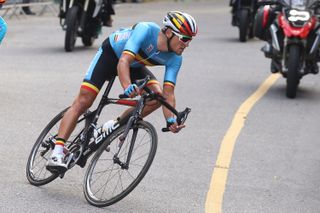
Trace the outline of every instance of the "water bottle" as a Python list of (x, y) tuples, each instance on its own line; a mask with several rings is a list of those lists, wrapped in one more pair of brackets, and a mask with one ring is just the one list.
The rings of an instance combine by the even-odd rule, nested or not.
[(96, 138), (100, 136), (103, 132), (106, 132), (108, 136), (108, 134), (110, 134), (113, 129), (113, 126), (115, 122), (114, 120), (109, 120), (100, 127), (94, 130), (94, 138)]

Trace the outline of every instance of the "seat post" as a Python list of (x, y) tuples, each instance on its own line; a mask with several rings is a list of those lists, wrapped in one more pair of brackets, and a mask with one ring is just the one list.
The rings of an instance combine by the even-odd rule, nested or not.
[(102, 98), (105, 99), (103, 98), (107, 98), (111, 89), (115, 79), (115, 76), (111, 78), (108, 82), (108, 84), (106, 88)]
[(108, 82), (108, 84), (106, 88), (104, 93), (103, 94), (99, 104), (96, 110), (95, 116), (93, 122), (95, 123), (100, 115), (101, 112), (103, 108), (108, 102), (108, 96), (110, 92), (115, 79), (115, 77), (112, 77)]

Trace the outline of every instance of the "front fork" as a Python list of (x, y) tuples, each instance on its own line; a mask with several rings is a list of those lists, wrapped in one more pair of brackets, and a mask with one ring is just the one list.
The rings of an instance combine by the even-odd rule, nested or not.
[[(272, 43), (272, 59), (276, 61), (281, 61), (278, 68), (284, 77), (286, 75), (288, 71), (288, 49), (291, 44), (298, 44), (301, 48), (302, 53), (302, 57), (300, 60), (300, 69), (299, 69), (301, 76), (304, 75), (305, 62), (306, 56), (311, 56), (312, 51), (316, 52), (316, 48), (311, 48), (310, 52), (308, 53), (306, 49), (307, 44), (307, 40), (306, 39), (294, 38), (289, 38), (285, 36), (284, 36), (283, 40), (283, 44), (281, 48), (281, 41), (279, 41), (279, 27), (274, 24), (273, 23), (270, 27), (270, 31)], [(319, 46), (320, 38), (320, 32), (319, 30), (319, 35), (316, 37), (319, 38), (314, 41), (318, 43), (317, 44), (313, 44), (313, 46)]]
[(119, 142), (117, 152), (114, 156), (113, 159), (114, 163), (116, 163), (120, 165), (122, 169), (129, 169), (130, 160), (131, 160), (132, 153), (135, 143), (138, 131), (138, 129), (139, 128), (135, 127), (131, 130), (133, 130), (132, 136), (131, 138), (129, 150), (127, 155), (126, 162), (122, 162), (119, 158), (118, 156), (120, 152), (126, 138), (127, 137), (123, 137), (125, 133), (119, 137)]
[[(136, 139), (138, 131), (138, 127), (135, 125), (140, 118), (142, 111), (144, 107), (144, 103), (145, 99), (144, 98), (140, 98), (135, 109), (134, 109), (133, 113), (130, 117), (126, 125), (124, 133), (119, 137), (119, 142), (117, 152), (114, 156), (113, 161), (114, 159), (114, 163), (116, 163), (120, 165), (122, 169), (128, 169), (132, 153)], [(121, 162), (118, 156), (125, 141), (130, 130), (131, 128), (133, 131), (130, 143), (129, 151), (127, 157), (126, 162)]]

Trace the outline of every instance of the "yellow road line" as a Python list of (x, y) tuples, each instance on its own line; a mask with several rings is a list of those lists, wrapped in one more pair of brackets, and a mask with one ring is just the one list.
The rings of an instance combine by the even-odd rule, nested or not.
[(230, 164), (235, 143), (237, 138), (240, 133), (249, 112), (254, 105), (270, 88), (276, 81), (280, 76), (279, 74), (275, 74), (269, 76), (251, 96), (241, 105), (236, 113), (230, 126), (221, 143), (220, 148), (215, 166), (213, 172), (209, 189), (205, 205), (205, 213), (218, 213), (222, 212), (222, 206), (223, 196), (227, 179)]

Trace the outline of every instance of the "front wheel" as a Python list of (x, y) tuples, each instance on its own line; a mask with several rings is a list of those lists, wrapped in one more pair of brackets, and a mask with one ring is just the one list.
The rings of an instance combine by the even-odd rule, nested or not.
[(114, 131), (97, 151), (87, 169), (84, 181), (84, 193), (85, 197), (89, 203), (95, 206), (102, 207), (111, 205), (122, 199), (134, 189), (144, 177), (151, 165), (155, 155), (157, 146), (157, 136), (156, 131), (152, 125), (145, 121), (139, 121), (129, 132), (122, 146), (118, 155), (116, 156), (120, 142), (119, 138), (125, 130), (125, 126), (120, 127)]
[(299, 70), (300, 72), (301, 51), (301, 49), (299, 45), (295, 45), (293, 44), (289, 46), (288, 64), (287, 81), (286, 92), (286, 96), (289, 98), (295, 98), (301, 75), (300, 76)]
[(73, 51), (78, 33), (79, 21), (78, 17), (79, 7), (75, 5), (76, 6), (74, 6), (68, 10), (66, 18), (66, 25), (65, 44), (65, 51), (68, 52)]

